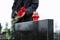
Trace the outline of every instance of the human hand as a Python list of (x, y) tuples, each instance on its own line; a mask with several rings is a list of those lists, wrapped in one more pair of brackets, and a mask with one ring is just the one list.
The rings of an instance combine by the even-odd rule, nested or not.
[(11, 24), (13, 24), (13, 19), (11, 19)]

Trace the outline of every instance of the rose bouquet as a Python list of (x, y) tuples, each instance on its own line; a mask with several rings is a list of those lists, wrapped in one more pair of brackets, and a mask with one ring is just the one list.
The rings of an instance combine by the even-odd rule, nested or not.
[(17, 13), (15, 10), (16, 15), (17, 14), (13, 20), (12, 22), (11, 33), (11, 35), (14, 31), (15, 23), (19, 20), (17, 19), (21, 18), (22, 15), (26, 12), (26, 8), (24, 7), (22, 7)]

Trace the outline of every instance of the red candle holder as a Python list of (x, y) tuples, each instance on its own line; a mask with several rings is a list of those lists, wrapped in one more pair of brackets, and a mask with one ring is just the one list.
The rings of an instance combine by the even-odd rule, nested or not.
[(36, 12), (34, 12), (32, 17), (34, 21), (38, 21), (39, 17), (38, 13)]

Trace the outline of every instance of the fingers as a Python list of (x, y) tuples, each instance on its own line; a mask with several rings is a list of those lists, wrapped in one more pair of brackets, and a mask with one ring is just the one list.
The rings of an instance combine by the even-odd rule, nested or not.
[(13, 18), (11, 21), (11, 24), (13, 24)]

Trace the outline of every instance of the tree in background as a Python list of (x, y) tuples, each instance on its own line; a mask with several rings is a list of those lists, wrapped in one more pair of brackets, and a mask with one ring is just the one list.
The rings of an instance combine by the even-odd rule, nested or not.
[(4, 32), (6, 32), (6, 38), (9, 39), (10, 39), (11, 35), (10, 37), (11, 33), (10, 35), (10, 29), (8, 29), (8, 23), (6, 23), (6, 28), (5, 26)]

